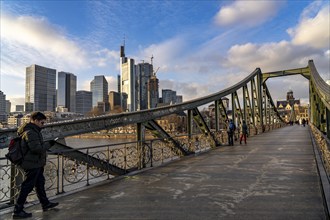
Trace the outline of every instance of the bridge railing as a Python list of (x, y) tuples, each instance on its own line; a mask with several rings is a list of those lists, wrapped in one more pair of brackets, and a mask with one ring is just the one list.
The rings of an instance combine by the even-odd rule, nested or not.
[[(64, 150), (55, 150), (48, 153), (48, 159), (45, 168), (46, 190), (48, 195), (52, 196), (76, 190), (98, 182), (105, 181), (116, 177), (111, 174), (111, 166), (101, 169), (94, 166), (92, 162), (85, 162), (79, 161), (64, 155), (69, 155), (73, 152), (82, 152), (85, 156), (87, 161), (91, 158), (97, 158), (105, 164), (111, 164), (128, 172), (133, 170), (137, 170), (139, 162), (141, 159), (137, 141), (129, 142), (107, 145), (79, 148)], [(0, 174), (1, 178), (0, 197), (0, 209), (13, 205), (18, 195), (19, 190), (23, 177), (23, 172), (12, 164), (5, 158), (0, 158)], [(146, 140), (140, 144), (144, 145), (144, 168), (149, 167), (158, 166), (178, 158), (183, 155), (175, 154), (175, 151), (171, 151), (172, 143), (161, 139)], [(210, 140), (206, 138), (204, 134), (194, 134), (192, 140), (188, 140), (187, 136), (180, 136), (176, 138), (181, 142), (182, 146), (196, 153), (205, 151), (210, 149)], [(34, 193), (27, 198), (30, 203), (34, 203), (38, 200), (36, 194)]]
[[(141, 169), (158, 166), (184, 156), (172, 150), (174, 147), (172, 142), (162, 139), (151, 139), (142, 142), (143, 148), (138, 148), (139, 144), (137, 141), (106, 145), (95, 146), (62, 150), (54, 150), (48, 153), (48, 159), (45, 168), (46, 189), (47, 193), (50, 197), (78, 190), (90, 185), (110, 180), (116, 177), (112, 173), (111, 167), (106, 164), (110, 164), (122, 169), (127, 173), (138, 169), (141, 158), (143, 161), (143, 165)], [(20, 185), (23, 179), (23, 172), (12, 164), (5, 158), (0, 158), (0, 175), (1, 179), (0, 196), (0, 209), (6, 208), (13, 205), (19, 193)], [(195, 153), (195, 154), (209, 150), (214, 147), (214, 142), (211, 137), (202, 133), (197, 133), (188, 138), (188, 135), (173, 136), (185, 150)], [(224, 144), (228, 143), (226, 130), (222, 130), (213, 133), (219, 143)], [(66, 155), (72, 155), (73, 152), (80, 152), (85, 156), (86, 160), (78, 160)], [(28, 202), (32, 204), (37, 203), (38, 199), (34, 192), (28, 198)], [(101, 161), (104, 165), (102, 169), (94, 165), (91, 158), (96, 158)], [(239, 132), (236, 132), (236, 137), (239, 137)], [(144, 152), (140, 152), (139, 149), (144, 149)], [(254, 132), (250, 134), (253, 136)]]
[(317, 149), (319, 152), (322, 162), (323, 165), (330, 183), (330, 141), (317, 127), (312, 124), (310, 124), (310, 127), (313, 135), (317, 145)]

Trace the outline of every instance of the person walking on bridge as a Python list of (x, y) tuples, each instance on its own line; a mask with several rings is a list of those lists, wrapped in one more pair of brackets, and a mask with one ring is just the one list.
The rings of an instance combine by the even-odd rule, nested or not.
[(236, 128), (235, 124), (234, 124), (232, 119), (230, 119), (227, 130), (228, 136), (229, 147), (230, 146), (234, 146), (234, 140), (233, 138)]
[(18, 129), (18, 133), (22, 138), (22, 144), (23, 152), (26, 152), (23, 161), (18, 167), (24, 171), (24, 180), (21, 186), (20, 192), (16, 202), (13, 214), (13, 219), (22, 218), (27, 218), (32, 217), (32, 213), (28, 213), (23, 210), (28, 194), (35, 188), (37, 195), (42, 207), (43, 211), (45, 211), (58, 205), (60, 203), (54, 202), (50, 202), (46, 196), (45, 187), (44, 167), (46, 164), (46, 159), (47, 155), (46, 151), (55, 144), (55, 141), (43, 142), (43, 138), (41, 132), (42, 127), (46, 121), (46, 117), (43, 113), (39, 112), (35, 112), (31, 114), (29, 123), (25, 124)]
[(246, 123), (244, 119), (241, 127), (241, 128), (240, 144), (242, 144), (242, 139), (244, 139), (244, 143), (247, 144), (247, 143), (246, 139), (247, 141), (248, 128)]

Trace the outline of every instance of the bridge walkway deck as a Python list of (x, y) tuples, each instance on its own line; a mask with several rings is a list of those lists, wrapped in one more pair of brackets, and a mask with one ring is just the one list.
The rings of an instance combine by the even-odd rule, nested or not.
[[(80, 192), (54, 199), (61, 204), (55, 209), (43, 213), (39, 205), (28, 207), (27, 211), (34, 213), (32, 219), (62, 220), (67, 219), (73, 220), (78, 219), (176, 219), (194, 219), (198, 220), (235, 219), (253, 220), (264, 219), (327, 219), (323, 205), (319, 179), (313, 153), (311, 138), (307, 127), (291, 126), (249, 138), (246, 145), (235, 142), (235, 146), (224, 146), (204, 153), (183, 158), (160, 167), (150, 169), (136, 174), (123, 177), (105, 184), (99, 185)], [(11, 219), (11, 214), (5, 214), (1, 219)]]

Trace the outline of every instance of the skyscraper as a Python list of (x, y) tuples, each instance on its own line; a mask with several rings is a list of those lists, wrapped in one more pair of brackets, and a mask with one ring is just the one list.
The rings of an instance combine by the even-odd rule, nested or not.
[(76, 92), (76, 112), (79, 113), (84, 114), (84, 115), (92, 110), (92, 92), (88, 91), (81, 90)]
[(109, 106), (108, 87), (108, 83), (106, 79), (103, 75), (99, 75), (101, 76), (95, 76), (91, 83), (90, 82), (90, 87), (92, 94), (92, 103), (93, 107), (97, 107), (100, 106), (100, 103), (103, 103), (104, 108), (103, 112), (108, 112), (109, 110)]
[(149, 104), (148, 101), (148, 84), (149, 80), (153, 74), (153, 67), (151, 64), (147, 63), (140, 63), (136, 65), (136, 86), (136, 92), (135, 90), (136, 98), (136, 109), (139, 110), (148, 109)]
[(117, 75), (117, 91), (120, 95), (121, 91), (121, 87), (120, 86), (121, 84), (121, 80), (120, 82), (121, 76), (119, 75)]
[(124, 46), (121, 46), (121, 50), (120, 53), (121, 57), (120, 62), (121, 83), (120, 87), (122, 97), (121, 98), (121, 102), (123, 110), (124, 111), (135, 111), (136, 109), (135, 102), (136, 98), (135, 93), (135, 70), (134, 59), (128, 59), (125, 55), (124, 50)]
[(149, 109), (157, 107), (157, 106), (159, 99), (159, 81), (156, 76), (156, 75), (153, 74), (149, 80), (148, 83), (148, 107)]
[(6, 105), (6, 96), (1, 90), (0, 93), (0, 122), (4, 122), (7, 121)]
[(0, 112), (2, 113), (6, 112), (6, 96), (1, 90), (0, 92)]
[(26, 112), (37, 111), (55, 111), (56, 93), (56, 69), (52, 69), (34, 64), (26, 68), (26, 77), (25, 100), (25, 108)]
[(120, 93), (114, 91), (110, 91), (109, 93), (109, 97), (110, 109), (111, 111), (114, 110), (119, 107), (119, 108), (121, 107), (120, 104), (121, 104), (120, 99)]
[(176, 91), (173, 91), (169, 89), (162, 89), (162, 102), (165, 104), (175, 104), (176, 102), (177, 97), (176, 96)]
[(62, 106), (68, 109), (68, 111), (73, 112), (77, 111), (76, 110), (76, 94), (77, 82), (77, 78), (74, 74), (65, 72), (58, 72), (58, 80), (57, 101), (57, 106)]
[(11, 112), (11, 104), (10, 100), (6, 100), (6, 112), (9, 113)]

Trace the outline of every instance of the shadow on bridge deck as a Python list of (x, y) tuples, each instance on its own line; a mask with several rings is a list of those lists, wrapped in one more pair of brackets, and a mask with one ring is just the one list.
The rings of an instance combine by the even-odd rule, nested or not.
[[(317, 170), (314, 159), (311, 138), (307, 127), (292, 126), (283, 128), (248, 139), (248, 145), (240, 145), (236, 142), (234, 147), (225, 146), (196, 156), (190, 156), (163, 166), (128, 176), (73, 194), (54, 199), (60, 203), (59, 208), (43, 213), (39, 205), (32, 206), (26, 209), (34, 214), (32, 219), (140, 219), (213, 219), (282, 219), (328, 219), (324, 209)], [(0, 219), (11, 219), (11, 214), (5, 214)]]

